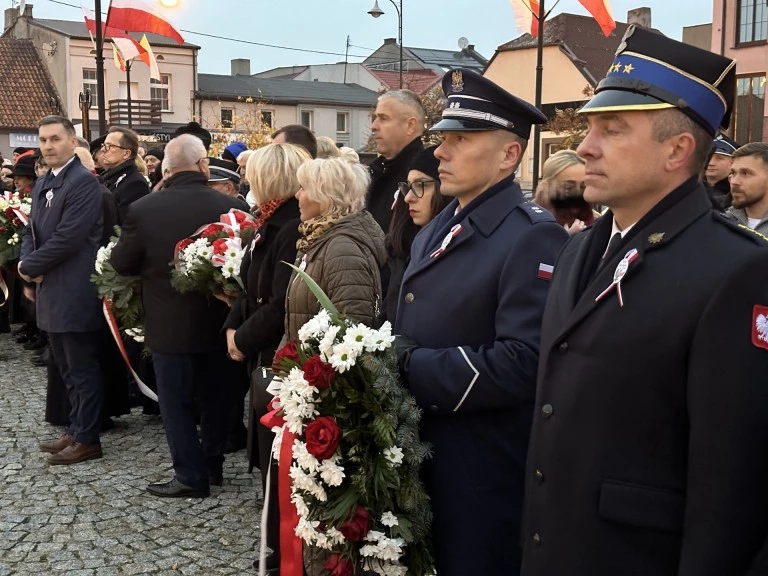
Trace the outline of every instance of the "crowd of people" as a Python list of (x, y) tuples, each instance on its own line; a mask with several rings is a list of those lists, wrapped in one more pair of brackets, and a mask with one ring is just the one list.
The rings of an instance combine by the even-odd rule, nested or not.
[[(235, 141), (217, 159), (209, 156), (211, 134), (192, 121), (164, 147), (143, 150), (134, 131), (116, 125), (94, 143), (79, 142), (70, 120), (52, 115), (40, 121), (38, 151), (17, 150), (2, 182), (34, 200), (18, 263), (5, 269), (13, 284), (2, 331), (19, 322), (18, 339), (47, 350), (49, 422), (68, 425), (62, 437), (39, 443), (52, 465), (70, 465), (102, 457), (101, 431), (130, 408), (132, 382), (108, 334), (91, 276), (97, 251), (120, 226), (121, 233), (110, 260), (118, 274), (141, 277), (148, 359), (126, 338), (131, 357), (157, 394), (159, 405), (144, 399), (144, 411), (162, 416), (175, 476), (146, 488), (158, 497), (204, 497), (223, 482), (224, 455), (248, 445), (248, 461), (266, 477), (277, 465), (271, 453), (274, 432), (257, 422), (268, 411), (272, 358), (321, 309), (317, 298), (285, 263), (294, 263), (318, 284), (342, 313), (369, 326), (393, 323), (399, 371), (423, 413), (419, 431), (433, 452), (422, 473), (434, 514), (432, 537), (439, 576), (495, 575), (564, 576), (764, 574), (768, 567), (768, 466), (761, 455), (768, 446), (768, 400), (762, 380), (768, 363), (768, 172), (768, 144), (739, 145), (724, 135), (736, 95), (734, 61), (632, 27), (607, 75), (582, 111), (590, 129), (576, 150), (561, 150), (545, 160), (541, 184), (529, 201), (515, 179), (533, 127), (548, 120), (539, 110), (471, 70), (451, 70), (442, 80), (447, 102), (440, 122), (428, 128), (420, 99), (407, 89), (385, 92), (379, 99), (370, 125), (378, 157), (367, 167), (355, 153), (298, 125), (284, 126), (258, 151)], [(240, 295), (180, 293), (172, 287), (169, 266), (178, 242), (233, 208), (252, 212), (258, 232), (240, 265), (244, 290)], [(280, 573), (279, 500), (272, 489), (265, 533), (270, 553), (261, 569)], [(425, 128), (441, 134), (442, 144), (424, 148)], [(306, 573), (319, 574), (317, 562), (307, 561)]]

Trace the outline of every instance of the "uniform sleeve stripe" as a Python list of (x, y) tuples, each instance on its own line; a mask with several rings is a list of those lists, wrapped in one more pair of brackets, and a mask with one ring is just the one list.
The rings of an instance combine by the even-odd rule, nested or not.
[(474, 366), (469, 359), (465, 351), (460, 347), (457, 348), (461, 353), (464, 359), (474, 374), (474, 376), (464, 394), (459, 402), (453, 410), (453, 412), (457, 412), (460, 408), (472, 389), (475, 383), (479, 376), (479, 372)]

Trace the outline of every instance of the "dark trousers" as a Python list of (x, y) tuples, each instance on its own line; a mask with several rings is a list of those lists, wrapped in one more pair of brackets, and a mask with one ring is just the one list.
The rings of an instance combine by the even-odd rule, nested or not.
[[(228, 428), (230, 409), (236, 383), (232, 377), (234, 371), (223, 350), (194, 354), (177, 354), (153, 353), (153, 357), (160, 409), (164, 424), (176, 478), (185, 485), (197, 488), (209, 486), (209, 475), (222, 473), (224, 446)], [(197, 437), (196, 414), (198, 406), (200, 412), (201, 438)]]
[(103, 402), (103, 382), (99, 354), (101, 346), (99, 331), (94, 332), (85, 332), (49, 333), (49, 345), (53, 360), (65, 384), (71, 406), (69, 432), (78, 443), (89, 444), (99, 443), (99, 435)]
[(259, 422), (260, 418), (266, 414), (269, 402), (275, 398), (266, 389), (269, 382), (262, 376), (262, 368), (256, 368), (252, 374), (251, 381), (251, 392), (254, 396), (251, 401), (254, 419), (253, 425), (256, 429), (258, 445), (258, 453), (259, 467), (261, 474), (263, 493), (266, 494), (266, 483), (267, 473), (271, 466), (271, 488), (269, 498), (269, 508), (266, 525), (266, 540), (267, 546), (279, 555), (279, 512), (277, 462), (272, 458), (272, 446), (275, 436), (271, 430)]

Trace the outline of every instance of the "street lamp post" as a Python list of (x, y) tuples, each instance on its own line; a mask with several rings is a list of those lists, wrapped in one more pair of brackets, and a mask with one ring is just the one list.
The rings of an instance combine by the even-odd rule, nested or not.
[[(403, 25), (402, 8), (403, 4), (401, 0), (397, 4), (394, 0), (390, 0), (396, 11), (398, 16), (398, 33), (399, 55), (399, 87), (403, 89), (403, 66), (404, 62), (403, 57), (403, 52), (402, 29)], [(367, 12), (373, 17), (378, 18), (385, 13), (381, 10), (378, 4), (378, 0), (375, 0), (374, 7)]]

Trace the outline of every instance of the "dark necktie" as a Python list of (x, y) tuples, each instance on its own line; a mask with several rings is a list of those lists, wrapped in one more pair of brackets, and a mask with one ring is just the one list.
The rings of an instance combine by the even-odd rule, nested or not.
[(621, 242), (622, 236), (620, 232), (616, 232), (611, 238), (608, 245), (605, 253), (602, 258), (604, 261), (610, 259), (614, 254), (618, 246)]

